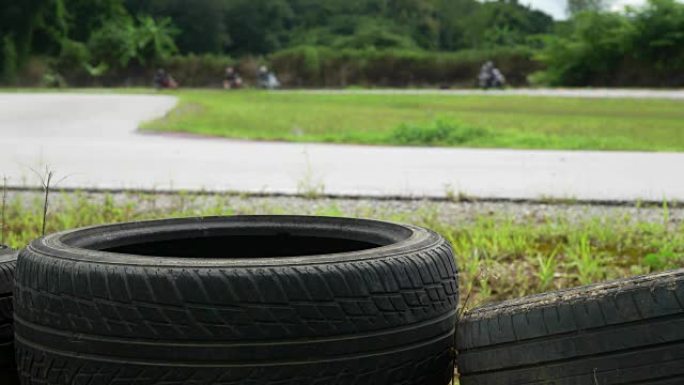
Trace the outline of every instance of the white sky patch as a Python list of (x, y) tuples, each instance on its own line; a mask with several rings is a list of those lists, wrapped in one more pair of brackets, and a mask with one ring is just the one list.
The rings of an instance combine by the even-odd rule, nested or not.
[(631, 6), (636, 7), (644, 5), (647, 2), (644, 0), (613, 0), (611, 6), (611, 10), (617, 11), (621, 11), (622, 10), (627, 6)]
[[(529, 5), (536, 9), (542, 10), (557, 19), (566, 19), (567, 1), (565, 0), (520, 0), (520, 3)], [(625, 6), (635, 6), (633, 7), (643, 6), (646, 2), (646, 0), (611, 0), (611, 9), (615, 11), (619, 11), (623, 10)]]
[(562, 19), (566, 18), (566, 14), (567, 4), (566, 0), (523, 0), (519, 3), (529, 5), (533, 8), (541, 10), (551, 15), (556, 19)]

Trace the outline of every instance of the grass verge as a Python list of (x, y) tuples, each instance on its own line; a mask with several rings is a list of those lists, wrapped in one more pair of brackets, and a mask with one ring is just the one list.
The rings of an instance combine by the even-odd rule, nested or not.
[(513, 96), (465, 96), (430, 94), (413, 95), (407, 94), (319, 94), (300, 92), (270, 92), (250, 91), (228, 92), (200, 90), (184, 90), (173, 93), (181, 99), (177, 108), (163, 118), (145, 123), (142, 128), (151, 131), (180, 132), (243, 139), (370, 144), (518, 148), (541, 149), (684, 151), (684, 102), (669, 100), (596, 99)]
[[(670, 207), (619, 209), (604, 208), (597, 212), (580, 205), (569, 206), (562, 210), (545, 210), (546, 205), (518, 206), (507, 204), (479, 205), (475, 203), (451, 203), (312, 200), (297, 198), (244, 198), (233, 196), (201, 196), (182, 193), (170, 196), (142, 194), (106, 194), (64, 193), (54, 195), (47, 218), (47, 233), (89, 225), (166, 217), (247, 214), (304, 214), (374, 218), (415, 224), (433, 229), (445, 236), (453, 245), (459, 266), (462, 298), (469, 297), (468, 308), (489, 301), (507, 299), (545, 291), (684, 266), (684, 213), (680, 208), (674, 216)], [(43, 216), (43, 201), (39, 193), (11, 193), (6, 204), (5, 242), (14, 247), (22, 247), (40, 234)], [(649, 210), (649, 216), (640, 215), (644, 210)]]

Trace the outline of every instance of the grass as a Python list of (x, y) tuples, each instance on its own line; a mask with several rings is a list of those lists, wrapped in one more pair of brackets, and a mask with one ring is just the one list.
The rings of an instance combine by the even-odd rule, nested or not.
[[(299, 200), (298, 204), (231, 196), (200, 196), (191, 194), (163, 195), (138, 194), (118, 195), (74, 193), (54, 193), (47, 219), (47, 233), (89, 225), (165, 217), (246, 214), (306, 214), (336, 216), (369, 217), (420, 225), (436, 230), (446, 237), (453, 245), (460, 271), (461, 298), (469, 297), (468, 308), (493, 300), (503, 300), (540, 292), (684, 266), (684, 222), (672, 218), (669, 207), (656, 208), (657, 215), (649, 220), (630, 214), (592, 215), (541, 215), (530, 213), (517, 216), (503, 212), (480, 212), (465, 219), (461, 215), (449, 214), (450, 208), (469, 203), (421, 203), (416, 208), (400, 209), (393, 203), (382, 206), (377, 202), (341, 204), (334, 200), (315, 199)], [(5, 217), (5, 242), (17, 249), (40, 235), (43, 216), (43, 200), (41, 194), (13, 193), (8, 196)]]
[(684, 102), (671, 100), (594, 99), (512, 96), (465, 96), (430, 94), (417, 95), (397, 94), (319, 94), (300, 92), (270, 92), (251, 91), (229, 92), (198, 90), (184, 90), (173, 93), (181, 99), (177, 108), (161, 119), (145, 123), (142, 128), (146, 130), (189, 133), (243, 139), (370, 144), (553, 149), (673, 151), (684, 151)]

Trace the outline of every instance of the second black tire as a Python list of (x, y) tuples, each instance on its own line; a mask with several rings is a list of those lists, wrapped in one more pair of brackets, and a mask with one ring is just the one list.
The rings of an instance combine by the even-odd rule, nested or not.
[(205, 384), (238, 385), (447, 385), (453, 373), (452, 358), (458, 296), (456, 265), (449, 244), (437, 234), (420, 228), (366, 220), (283, 216), (198, 218), (133, 223), (96, 227), (51, 235), (35, 241), (20, 254), (17, 270), (16, 303), (16, 339), (19, 370), (24, 385), (63, 385), (72, 384), (201, 385)]
[(619, 384), (664, 385), (684, 384), (684, 269), (537, 295), (482, 307), (467, 313), (460, 322), (457, 343), (459, 354), (458, 364), (462, 385), (615, 385)]
[(14, 278), (17, 255), (16, 251), (4, 245), (0, 245), (0, 384), (13, 384), (17, 383), (16, 372), (16, 367), (14, 353), (13, 308), (13, 300)]

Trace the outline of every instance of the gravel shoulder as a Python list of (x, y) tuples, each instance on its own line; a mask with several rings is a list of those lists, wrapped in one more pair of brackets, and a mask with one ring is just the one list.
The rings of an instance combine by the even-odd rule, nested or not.
[[(115, 205), (123, 205), (135, 201), (137, 211), (154, 210), (173, 210), (203, 212), (216, 207), (231, 208), (236, 215), (269, 214), (322, 215), (350, 215), (362, 217), (394, 217), (400, 219), (421, 216), (433, 216), (438, 221), (457, 226), (488, 218), (511, 220), (516, 223), (537, 223), (550, 219), (562, 218), (573, 224), (594, 219), (621, 219), (634, 223), (662, 223), (666, 212), (666, 220), (670, 225), (677, 226), (684, 224), (684, 204), (662, 205), (633, 203), (617, 205), (607, 205), (598, 203), (564, 202), (497, 202), (475, 201), (439, 201), (424, 199), (411, 200), (401, 199), (383, 199), (315, 198), (276, 196), (253, 196), (246, 194), (199, 194), (187, 192), (177, 194), (159, 193), (142, 193), (121, 192), (117, 193), (89, 192), (79, 192), (79, 196), (91, 202), (98, 202), (109, 197)], [(52, 210), (73, 209), (74, 192), (54, 192), (49, 200)], [(8, 191), (7, 201), (18, 199), (28, 205), (43, 199), (43, 193), (34, 191)]]

